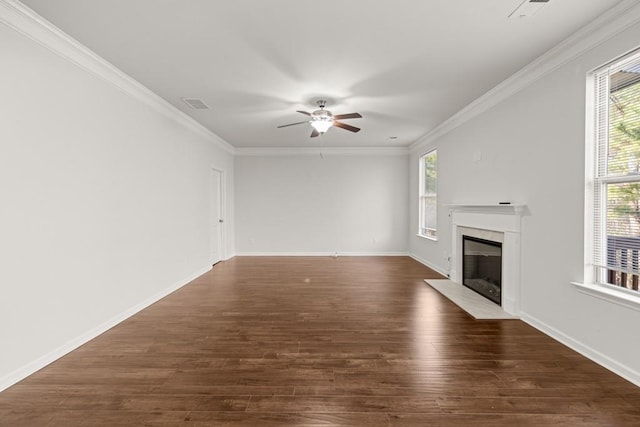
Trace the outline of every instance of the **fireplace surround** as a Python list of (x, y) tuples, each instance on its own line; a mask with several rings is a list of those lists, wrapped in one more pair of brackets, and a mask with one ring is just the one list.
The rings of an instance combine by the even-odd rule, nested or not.
[(452, 227), (450, 279), (455, 282), (462, 284), (462, 263), (463, 259), (462, 236), (464, 235), (479, 239), (500, 243), (502, 247), (501, 286), (501, 304), (504, 311), (517, 317), (520, 312), (520, 259), (521, 219), (527, 210), (524, 204), (494, 205), (489, 204), (485, 205), (456, 204), (449, 205)]

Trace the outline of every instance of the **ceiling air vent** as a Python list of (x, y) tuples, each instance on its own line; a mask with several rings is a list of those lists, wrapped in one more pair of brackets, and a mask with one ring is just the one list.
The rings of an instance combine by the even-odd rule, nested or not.
[(548, 4), (550, 0), (524, 0), (508, 17), (512, 19), (520, 19), (534, 16), (541, 9)]
[(196, 98), (182, 98), (182, 99), (187, 105), (193, 109), (202, 110), (206, 109), (210, 109), (210, 108), (203, 100)]

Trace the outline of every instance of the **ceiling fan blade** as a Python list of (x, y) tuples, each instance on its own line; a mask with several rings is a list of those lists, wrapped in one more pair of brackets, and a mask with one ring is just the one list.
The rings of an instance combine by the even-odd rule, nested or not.
[(297, 110), (298, 113), (304, 114), (310, 116), (311, 116), (311, 113), (305, 111)]
[(284, 125), (277, 126), (277, 128), (282, 128), (297, 125), (305, 123), (307, 123), (310, 121), (300, 121), (302, 122), (298, 122)]
[(350, 125), (335, 121), (334, 124), (334, 126), (353, 132), (358, 132), (362, 129)]
[(347, 114), (333, 115), (334, 119), (338, 120), (356, 118), (362, 118), (361, 114), (357, 113), (351, 113)]
[(310, 136), (311, 138), (316, 137), (320, 135), (320, 133), (314, 128)]

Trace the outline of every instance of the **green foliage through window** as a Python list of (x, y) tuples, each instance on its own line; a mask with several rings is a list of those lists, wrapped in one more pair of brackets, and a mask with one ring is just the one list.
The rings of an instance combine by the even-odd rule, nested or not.
[(596, 86), (595, 136), (596, 140), (596, 174), (594, 184), (594, 263), (598, 282), (638, 291), (640, 282), (640, 54), (633, 54), (595, 72)]
[(419, 234), (426, 237), (436, 238), (437, 232), (437, 151), (434, 150), (420, 157), (420, 189), (419, 216), (420, 220), (419, 229)]

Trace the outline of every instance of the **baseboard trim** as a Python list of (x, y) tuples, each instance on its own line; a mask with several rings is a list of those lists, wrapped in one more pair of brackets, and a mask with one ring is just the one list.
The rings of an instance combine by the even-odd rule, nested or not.
[(409, 256), (409, 254), (405, 252), (240, 252), (235, 254), (236, 257), (246, 257), (250, 256), (259, 257), (336, 257), (345, 256), (349, 257), (352, 256), (356, 257), (373, 256)]
[(424, 265), (429, 268), (444, 276), (445, 278), (449, 278), (449, 273), (439, 267), (424, 259), (414, 254), (408, 254), (408, 256)]
[(631, 368), (616, 361), (596, 350), (572, 338), (535, 317), (521, 311), (520, 316), (521, 320), (551, 337), (598, 364), (629, 381), (637, 386), (640, 386), (640, 373)]
[(184, 286), (211, 269), (210, 265), (193, 273), (184, 279), (177, 282), (160, 292), (133, 306), (132, 307), (84, 333), (52, 351), (34, 360), (6, 375), (0, 379), (0, 392), (6, 389), (22, 380), (93, 339), (137, 313)]

